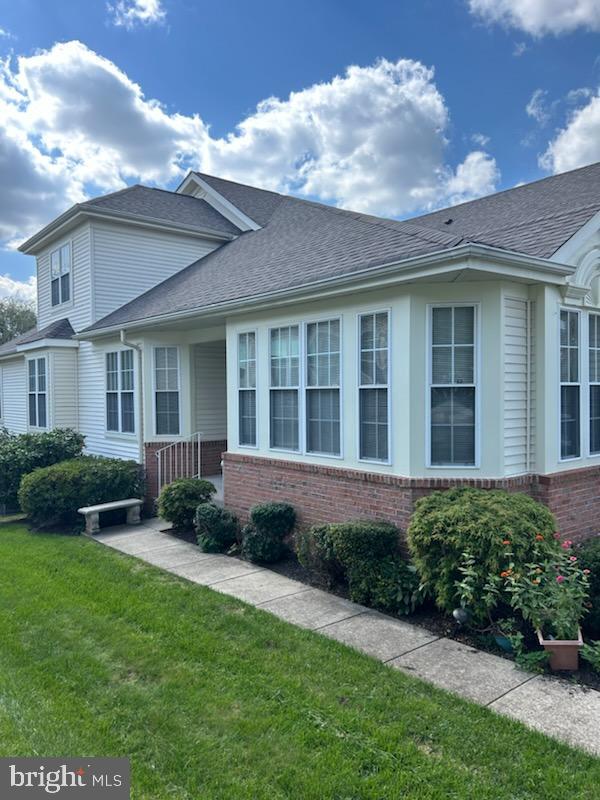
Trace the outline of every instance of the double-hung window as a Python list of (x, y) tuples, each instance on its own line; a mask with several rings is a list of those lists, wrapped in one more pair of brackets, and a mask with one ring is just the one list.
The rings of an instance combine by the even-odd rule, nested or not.
[(33, 358), (28, 361), (28, 410), (29, 426), (36, 428), (47, 428), (47, 365), (45, 356), (40, 358)]
[(388, 312), (362, 314), (359, 319), (359, 458), (365, 460), (387, 462), (389, 445), (389, 316)]
[(179, 359), (178, 348), (174, 346), (162, 346), (154, 348), (155, 390), (155, 434), (160, 435), (179, 435), (180, 429), (179, 380)]
[(306, 449), (308, 453), (332, 455), (341, 455), (340, 418), (340, 320), (336, 319), (309, 323), (306, 327)]
[(270, 448), (299, 451), (299, 400), (300, 376), (299, 326), (293, 325), (270, 330)]
[(256, 432), (256, 337), (254, 332), (246, 332), (238, 335), (238, 405), (239, 429), (239, 444), (243, 446), (256, 446), (257, 437)]
[(476, 462), (476, 403), (477, 381), (476, 350), (476, 307), (469, 305), (431, 307), (430, 400), (430, 462), (432, 466), (474, 466)]
[(590, 456), (600, 454), (600, 314), (589, 313), (589, 412), (590, 416), (589, 445)]
[(134, 393), (134, 363), (133, 350), (128, 349), (106, 353), (106, 425), (108, 431), (124, 433), (135, 433)]
[(579, 347), (579, 311), (561, 310), (560, 315), (560, 447), (561, 459), (575, 458), (581, 456), (580, 427), (580, 370)]
[(69, 301), (71, 296), (71, 251), (70, 244), (66, 244), (52, 252), (50, 256), (51, 274), (51, 305), (56, 306)]

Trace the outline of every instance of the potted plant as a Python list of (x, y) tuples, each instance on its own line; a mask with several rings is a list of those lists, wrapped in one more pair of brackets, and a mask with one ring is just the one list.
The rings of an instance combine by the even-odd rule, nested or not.
[(551, 670), (577, 670), (579, 661), (579, 652), (583, 644), (579, 623), (585, 613), (589, 587), (588, 570), (582, 570), (571, 550), (571, 542), (566, 540), (553, 552), (545, 550), (539, 562), (527, 564), (523, 570), (517, 571), (512, 564), (502, 573), (513, 608), (521, 613), (524, 619), (530, 622), (536, 631), (540, 645), (549, 653)]

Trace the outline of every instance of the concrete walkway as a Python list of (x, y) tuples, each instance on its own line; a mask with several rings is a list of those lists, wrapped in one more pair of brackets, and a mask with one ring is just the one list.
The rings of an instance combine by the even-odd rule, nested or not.
[(520, 721), (528, 726), (600, 756), (600, 693), (561, 679), (535, 675), (520, 670), (509, 660), (477, 650), (450, 639), (440, 638), (423, 628), (379, 613), (339, 597), (287, 578), (269, 570), (232, 557), (204, 553), (197, 547), (160, 531), (166, 527), (164, 521), (154, 518), (137, 527), (123, 526), (108, 529), (94, 537), (101, 543), (194, 582), (235, 597), (271, 613), (293, 624), (316, 631), (366, 653), (390, 666), (419, 677), (437, 686)]

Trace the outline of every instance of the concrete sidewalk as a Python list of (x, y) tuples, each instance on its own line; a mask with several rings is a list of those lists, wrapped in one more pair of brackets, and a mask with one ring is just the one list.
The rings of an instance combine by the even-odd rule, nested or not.
[(271, 613), (293, 624), (316, 631), (366, 653), (390, 666), (419, 677), (437, 686), (520, 721), (528, 726), (596, 755), (600, 755), (600, 692), (561, 679), (535, 675), (520, 670), (509, 660), (471, 648), (453, 640), (439, 637), (420, 627), (385, 615), (236, 558), (204, 553), (197, 547), (160, 531), (166, 526), (162, 520), (152, 519), (139, 526), (122, 526), (108, 529), (93, 538), (104, 544), (194, 582), (235, 597)]

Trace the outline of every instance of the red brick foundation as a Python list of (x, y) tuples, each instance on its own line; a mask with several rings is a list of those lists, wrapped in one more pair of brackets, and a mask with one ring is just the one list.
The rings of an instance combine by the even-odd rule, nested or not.
[(343, 521), (355, 518), (371, 518), (389, 520), (405, 531), (417, 500), (433, 491), (459, 486), (487, 489), (498, 488), (513, 492), (523, 492), (545, 503), (556, 516), (560, 532), (574, 540), (580, 540), (600, 532), (600, 466), (543, 476), (531, 475), (500, 479), (469, 479), (437, 478), (417, 479), (230, 453), (223, 453), (224, 505), (246, 521), (250, 507), (258, 503), (270, 501), (288, 501), (297, 509), (300, 526), (309, 526), (317, 523)]
[[(158, 495), (158, 461), (156, 452), (171, 443), (167, 442), (153, 442), (145, 444), (146, 497), (146, 505), (151, 505)], [(216, 475), (222, 473), (221, 458), (227, 447), (227, 440), (219, 440), (215, 441), (201, 441), (201, 476)], [(177, 477), (185, 477), (186, 460), (184, 458), (182, 474)], [(191, 443), (185, 443), (186, 447), (195, 449), (197, 445)], [(196, 463), (193, 459), (188, 463)]]

